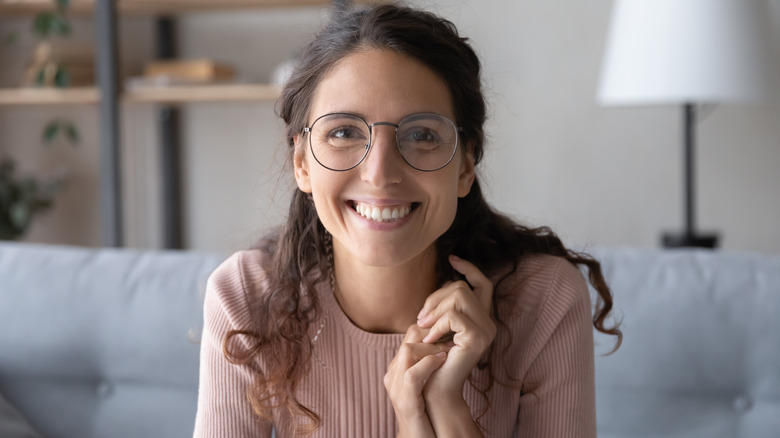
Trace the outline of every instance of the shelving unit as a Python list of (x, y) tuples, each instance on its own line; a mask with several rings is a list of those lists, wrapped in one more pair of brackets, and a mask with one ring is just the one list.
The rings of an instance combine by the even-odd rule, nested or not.
[(218, 84), (216, 85), (200, 85), (184, 86), (180, 85), (164, 87), (146, 87), (132, 90), (123, 94), (122, 101), (130, 103), (157, 103), (178, 104), (204, 102), (251, 102), (274, 101), (279, 97), (281, 90), (277, 86), (260, 84)]
[[(281, 91), (277, 86), (262, 84), (248, 84), (218, 84), (157, 87), (152, 86), (139, 88), (127, 91), (120, 95), (121, 103), (147, 103), (182, 104), (204, 102), (265, 102), (277, 100)], [(19, 105), (64, 105), (95, 104), (100, 101), (100, 93), (97, 87), (84, 87), (59, 89), (55, 88), (42, 88), (26, 87), (24, 88), (0, 88), (0, 106)]]
[[(0, 89), (0, 106), (59, 105), (99, 104), (100, 126), (100, 203), (103, 246), (123, 246), (122, 203), (119, 173), (119, 111), (124, 104), (151, 103), (160, 105), (162, 166), (163, 174), (165, 246), (169, 248), (181, 247), (180, 175), (178, 153), (180, 136), (177, 109), (170, 106), (202, 102), (267, 102), (276, 100), (280, 93), (279, 87), (265, 84), (242, 84), (238, 83), (158, 87), (154, 86), (134, 87), (124, 90), (117, 77), (117, 19), (127, 15), (146, 15), (158, 18), (158, 58), (176, 58), (174, 35), (175, 20), (171, 17), (184, 13), (223, 10), (313, 7), (329, 7), (344, 8), (353, 2), (346, 0), (70, 0), (69, 13), (92, 16), (96, 29), (96, 68), (97, 86), (65, 89), (23, 88)], [(53, 8), (53, 0), (0, 0), (0, 17), (30, 16)], [(364, 4), (375, 3), (382, 0), (361, 0), (354, 3)]]
[[(333, 0), (182, 0), (116, 0), (117, 11), (122, 14), (164, 15), (177, 14), (189, 12), (237, 9), (257, 9), (307, 7), (328, 6), (333, 4)], [(0, 0), (0, 16), (19, 15), (27, 15), (53, 9), (53, 0)], [(78, 14), (93, 14), (97, 0), (72, 0), (68, 11)], [(364, 0), (356, 3), (364, 4), (373, 2)]]
[(31, 88), (12, 88), (0, 89), (0, 105), (63, 105), (86, 104), (93, 104), (99, 102), (100, 98), (100, 94), (97, 87), (85, 87), (60, 89), (56, 88)]

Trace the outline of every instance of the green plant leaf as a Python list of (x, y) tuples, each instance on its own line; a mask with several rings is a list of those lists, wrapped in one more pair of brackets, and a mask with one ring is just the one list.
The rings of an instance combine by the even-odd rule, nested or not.
[(52, 143), (60, 129), (61, 126), (59, 121), (53, 120), (48, 123), (44, 128), (42, 135), (42, 137), (46, 145), (48, 145)]
[(75, 146), (79, 144), (78, 143), (80, 138), (78, 130), (72, 122), (68, 122), (66, 125), (66, 133), (67, 137), (70, 141), (71, 145)]
[(5, 206), (10, 205), (12, 200), (12, 193), (11, 182), (0, 179), (0, 215), (3, 215), (3, 210), (5, 210)]
[(62, 36), (68, 36), (71, 32), (71, 27), (69, 22), (67, 18), (60, 14), (52, 14), (51, 21), (51, 29), (52, 33), (56, 33)]
[(39, 86), (43, 86), (44, 82), (44, 69), (39, 69), (36, 74), (35, 77), (35, 85), (41, 87)]
[(16, 203), (11, 206), (9, 213), (9, 218), (12, 225), (20, 231), (24, 230), (27, 226), (31, 218), (31, 214), (30, 210), (26, 204), (22, 203)]
[(70, 75), (67, 69), (62, 66), (63, 65), (58, 65), (55, 73), (54, 80), (54, 86), (61, 88), (67, 88), (70, 84)]
[(52, 30), (52, 21), (54, 16), (54, 12), (48, 11), (44, 11), (46, 12), (41, 12), (36, 15), (33, 21), (33, 33), (38, 36), (42, 38), (46, 38), (51, 34)]

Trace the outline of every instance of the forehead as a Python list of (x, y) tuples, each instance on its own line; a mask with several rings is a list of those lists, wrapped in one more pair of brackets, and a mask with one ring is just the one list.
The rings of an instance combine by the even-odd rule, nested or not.
[(322, 79), (316, 88), (310, 110), (310, 118), (333, 112), (347, 112), (360, 115), (370, 122), (383, 121), (397, 121), (407, 115), (422, 112), (431, 112), (444, 115), (454, 120), (454, 112), (451, 95), (444, 80), (421, 62), (411, 57), (390, 50), (376, 49), (364, 49), (352, 53), (339, 60)]

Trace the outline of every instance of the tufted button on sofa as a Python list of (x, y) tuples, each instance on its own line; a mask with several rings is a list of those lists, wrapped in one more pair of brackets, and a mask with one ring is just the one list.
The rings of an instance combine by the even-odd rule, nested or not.
[[(684, 438), (780, 438), (780, 256), (700, 250), (672, 251), (621, 249), (595, 251), (595, 255), (600, 258), (614, 293), (617, 311), (623, 318), (624, 346), (612, 356), (596, 356), (597, 411), (599, 438), (643, 437)], [(597, 336), (601, 353), (608, 351), (608, 337)]]

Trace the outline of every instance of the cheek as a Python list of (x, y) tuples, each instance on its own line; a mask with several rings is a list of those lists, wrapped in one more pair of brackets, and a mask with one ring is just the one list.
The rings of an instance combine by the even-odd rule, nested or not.
[(327, 221), (329, 217), (338, 214), (336, 211), (342, 207), (341, 194), (343, 188), (346, 184), (342, 175), (323, 168), (315, 162), (310, 168), (310, 178), (313, 198), (317, 212), (323, 222)]
[(438, 188), (439, 192), (434, 207), (435, 221), (437, 222), (446, 229), (451, 225), (455, 218), (457, 212), (458, 200), (458, 186), (457, 182), (450, 182), (453, 180), (449, 179), (445, 182), (441, 181), (437, 184), (433, 185), (434, 188)]
[(327, 230), (332, 233), (336, 230), (336, 227), (340, 220), (336, 218), (336, 214), (330, 199), (320, 186), (312, 192), (312, 201), (313, 201), (316, 213), (320, 221)]

